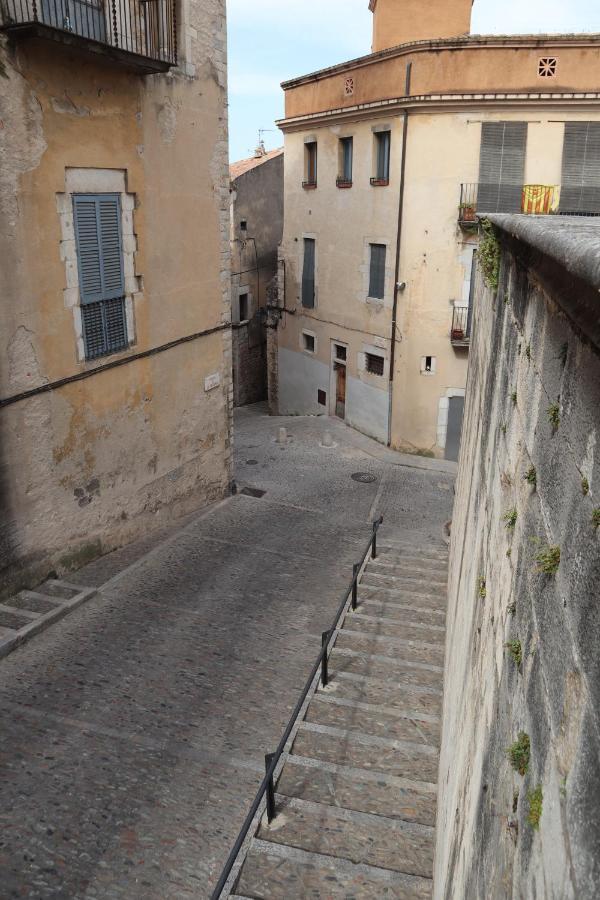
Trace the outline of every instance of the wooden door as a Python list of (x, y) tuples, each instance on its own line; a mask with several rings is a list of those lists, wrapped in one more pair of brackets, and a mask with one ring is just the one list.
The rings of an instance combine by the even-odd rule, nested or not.
[(336, 374), (336, 402), (335, 413), (338, 418), (345, 419), (346, 388), (346, 366), (337, 363), (335, 364)]

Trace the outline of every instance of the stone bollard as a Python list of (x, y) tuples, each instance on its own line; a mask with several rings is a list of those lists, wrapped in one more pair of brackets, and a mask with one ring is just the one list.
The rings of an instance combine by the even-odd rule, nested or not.
[(330, 431), (325, 431), (323, 437), (322, 443), (323, 447), (329, 448), (333, 447), (333, 440), (332, 435)]
[(279, 428), (278, 437), (278, 443), (282, 445), (287, 443), (287, 432), (286, 428), (282, 426), (282, 427)]

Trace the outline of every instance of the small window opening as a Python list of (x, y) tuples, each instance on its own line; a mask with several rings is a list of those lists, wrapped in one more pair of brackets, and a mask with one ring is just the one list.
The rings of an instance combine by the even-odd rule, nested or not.
[(557, 65), (558, 61), (557, 58), (547, 57), (540, 58), (538, 68), (538, 74), (540, 77), (547, 78), (554, 77), (557, 72)]
[(314, 188), (317, 184), (317, 142), (310, 142), (305, 144), (305, 180), (303, 183), (304, 188)]
[(323, 390), (318, 390), (318, 404), (324, 406), (326, 406), (326, 402), (327, 398), (326, 392)]
[(365, 353), (366, 365), (366, 369), (369, 373), (380, 376), (383, 376), (384, 372), (384, 357), (370, 353)]
[(247, 220), (243, 219), (240, 222), (240, 229), (243, 231), (247, 231)]
[(249, 318), (248, 314), (249, 308), (248, 298), (248, 294), (244, 293), (239, 296), (239, 321), (245, 321)]
[(430, 356), (426, 356), (425, 359), (425, 371), (427, 372), (431, 372), (432, 370), (432, 364), (433, 358)]
[(304, 349), (309, 352), (314, 353), (315, 351), (315, 340), (314, 336), (303, 332), (303, 341)]
[(347, 358), (347, 348), (344, 346), (335, 344), (335, 355), (337, 359), (345, 361)]

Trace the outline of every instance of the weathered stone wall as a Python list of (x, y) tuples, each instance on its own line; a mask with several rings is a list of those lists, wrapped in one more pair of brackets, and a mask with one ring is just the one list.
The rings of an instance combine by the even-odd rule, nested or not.
[(232, 331), (233, 347), (234, 403), (236, 407), (258, 402), (265, 399), (267, 374), (266, 367), (266, 342), (264, 336), (264, 326), (258, 313), (252, 320), (240, 323), (234, 326)]
[[(460, 464), (452, 531), (442, 750), (440, 767), (435, 884), (435, 896), (461, 898), (537, 897), (584, 900), (599, 897), (600, 889), (600, 525), (600, 315), (600, 228), (589, 221), (494, 217), (503, 249), (498, 292), (478, 284)], [(530, 740), (530, 759), (523, 776), (511, 766), (507, 750), (523, 734)]]
[[(0, 37), (0, 342), (0, 593), (42, 579), (52, 568), (60, 572), (126, 542), (169, 517), (221, 497), (230, 484), (232, 392), (231, 371), (228, 148), (226, 108), (226, 39), (225, 0), (185, 0), (178, 9), (180, 65), (166, 74), (142, 75), (106, 56), (57, 41)], [(122, 181), (123, 242), (129, 347), (120, 353), (89, 362), (82, 356), (78, 282), (72, 226), (72, 192), (98, 190)], [(12, 403), (16, 394), (50, 384), (50, 392)], [(105, 371), (102, 366), (117, 359), (126, 364)], [(165, 346), (169, 348), (142, 358), (136, 356)], [(209, 331), (208, 335), (181, 343), (177, 342)]]

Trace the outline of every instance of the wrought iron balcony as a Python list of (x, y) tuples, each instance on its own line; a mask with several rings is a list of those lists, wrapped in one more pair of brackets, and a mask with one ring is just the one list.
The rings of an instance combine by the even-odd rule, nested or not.
[(477, 224), (478, 217), (490, 213), (514, 213), (536, 215), (555, 215), (600, 216), (600, 186), (583, 185), (500, 184), (478, 183), (466, 183), (461, 185), (461, 192), (459, 208), (459, 224), (464, 227), (471, 227)]
[(313, 190), (317, 188), (317, 181), (315, 180), (308, 180), (302, 182), (302, 186), (304, 190)]
[(471, 311), (470, 307), (454, 307), (453, 312), (450, 340), (453, 346), (461, 348), (467, 348), (470, 344), (471, 318)]
[(337, 176), (336, 181), (336, 186), (341, 189), (348, 189), (352, 187), (353, 183), (352, 178), (348, 178), (344, 176)]
[(0, 29), (14, 36), (29, 35), (50, 39), (105, 54), (129, 66), (147, 73), (166, 71), (177, 63), (176, 23), (175, 0), (0, 0)]

